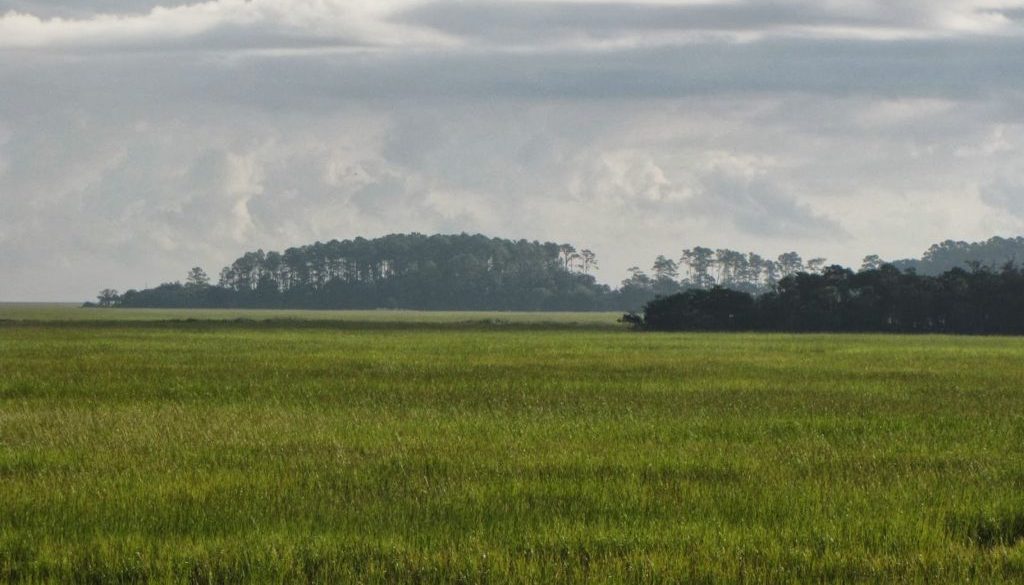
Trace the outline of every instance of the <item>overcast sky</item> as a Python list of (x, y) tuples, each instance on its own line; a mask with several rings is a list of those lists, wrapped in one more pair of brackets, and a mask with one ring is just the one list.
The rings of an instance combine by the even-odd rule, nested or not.
[(777, 254), (788, 249), (856, 266), (866, 253), (892, 259), (918, 255), (934, 241), (1022, 234), (1024, 225), (1024, 0), (686, 0), (682, 1), (500, 0), (0, 0), (0, 300), (85, 300), (106, 286), (125, 290), (183, 278), (189, 267), (201, 264), (212, 274), (246, 250), (400, 232), (465, 232), (572, 243), (595, 250), (601, 263), (600, 280), (616, 284), (628, 268), (699, 244)]

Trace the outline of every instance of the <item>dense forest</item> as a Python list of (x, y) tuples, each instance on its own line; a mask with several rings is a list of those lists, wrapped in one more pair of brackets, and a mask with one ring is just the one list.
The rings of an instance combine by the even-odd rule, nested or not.
[[(90, 306), (157, 307), (358, 309), (387, 308), (438, 310), (638, 310), (652, 300), (690, 291), (728, 290), (759, 299), (781, 294), (785, 282), (836, 272), (823, 257), (804, 260), (800, 254), (790, 251), (773, 258), (752, 252), (696, 247), (682, 250), (678, 257), (657, 256), (647, 271), (635, 265), (617, 289), (597, 282), (592, 273), (599, 265), (595, 253), (569, 244), (492, 238), (481, 235), (424, 235), (415, 233), (390, 235), (374, 239), (335, 240), (277, 251), (249, 251), (221, 270), (215, 283), (201, 267), (192, 268), (184, 283), (177, 281), (144, 290), (104, 290)], [(932, 246), (920, 260), (902, 260), (887, 264), (877, 256), (867, 256), (859, 270), (870, 273), (888, 265), (890, 270), (934, 276), (952, 269), (991, 270), (1024, 255), (1024, 238), (994, 238), (982, 243), (946, 242)]]
[(615, 293), (619, 308), (626, 309), (640, 307), (650, 300), (688, 290), (720, 287), (757, 295), (772, 291), (781, 278), (802, 272), (818, 272), (828, 263), (825, 258), (816, 258), (806, 261), (797, 252), (787, 252), (772, 260), (754, 252), (744, 253), (729, 249), (713, 249), (700, 246), (683, 250), (677, 261), (660, 254), (654, 261), (649, 273), (635, 266), (628, 270), (630, 275)]
[(474, 235), (391, 235), (375, 239), (336, 240), (274, 252), (248, 252), (221, 271), (218, 284), (212, 284), (202, 268), (193, 268), (184, 284), (172, 281), (151, 289), (124, 293), (108, 290), (100, 294), (99, 305), (133, 307), (229, 307), (345, 309), (396, 308), (435, 310), (591, 310), (611, 308), (612, 290), (596, 281), (590, 272), (598, 266), (594, 253), (565, 244), (517, 241)]
[(1016, 237), (1010, 238), (994, 237), (982, 242), (969, 242), (948, 240), (932, 246), (926, 251), (921, 259), (909, 259), (892, 261), (893, 265), (902, 270), (912, 269), (919, 274), (935, 276), (956, 268), (986, 267), (992, 269), (997, 269), (1009, 263), (1024, 264), (1024, 237)]
[(1006, 334), (1024, 334), (1024, 271), (1009, 263), (997, 270), (979, 265), (970, 270), (955, 268), (937, 276), (921, 275), (912, 271), (902, 271), (890, 264), (857, 272), (838, 266), (831, 266), (816, 274), (804, 272), (782, 278), (773, 291), (759, 296), (718, 287), (707, 290), (692, 290), (653, 300), (645, 306), (642, 315), (628, 314), (624, 319), (644, 329), (667, 331), (799, 331)]
[(790, 251), (771, 260), (758, 254), (700, 247), (683, 250), (678, 260), (657, 256), (648, 272), (635, 266), (617, 290), (597, 282), (591, 273), (599, 266), (594, 252), (559, 243), (489, 238), (482, 235), (447, 235), (397, 234), (374, 239), (336, 240), (288, 249), (282, 252), (249, 251), (221, 271), (215, 284), (201, 267), (192, 268), (185, 281), (166, 282), (154, 288), (124, 292), (106, 289), (91, 306), (210, 308), (281, 308), (348, 309), (391, 308), (438, 310), (636, 310), (652, 299), (689, 289), (722, 286), (757, 294), (770, 291), (780, 278), (805, 270), (819, 270), (826, 262), (818, 257), (805, 263), (799, 254)]

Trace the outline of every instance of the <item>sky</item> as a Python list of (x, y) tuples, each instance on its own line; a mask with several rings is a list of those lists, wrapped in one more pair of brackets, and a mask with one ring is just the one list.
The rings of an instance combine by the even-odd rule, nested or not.
[(0, 301), (82, 301), (106, 287), (127, 290), (180, 279), (196, 264), (214, 274), (245, 251), (391, 233), (472, 233), (570, 243), (597, 252), (600, 281), (615, 284), (633, 267), (699, 244), (775, 255), (790, 249), (855, 267), (869, 253), (892, 259), (919, 256), (930, 244), (947, 239), (977, 240), (1024, 233), (1024, 0), (209, 0), (0, 0)]

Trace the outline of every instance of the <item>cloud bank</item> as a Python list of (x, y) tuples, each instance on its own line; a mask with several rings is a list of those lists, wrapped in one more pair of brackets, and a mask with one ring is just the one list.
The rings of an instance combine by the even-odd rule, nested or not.
[(601, 279), (613, 283), (624, 277), (626, 267), (699, 244), (777, 253), (791, 248), (853, 264), (870, 252), (892, 258), (917, 254), (935, 240), (1017, 234), (1024, 228), (1021, 206), (1024, 74), (1023, 2), (958, 0), (881, 2), (700, 0), (679, 2), (477, 1), (220, 0), (197, 3), (148, 0), (64, 1), (0, 0), (0, 270), (0, 300), (83, 300), (105, 285), (123, 289), (179, 278), (196, 263), (212, 272), (246, 250), (403, 231), (461, 232), (569, 241), (594, 249), (602, 260)]

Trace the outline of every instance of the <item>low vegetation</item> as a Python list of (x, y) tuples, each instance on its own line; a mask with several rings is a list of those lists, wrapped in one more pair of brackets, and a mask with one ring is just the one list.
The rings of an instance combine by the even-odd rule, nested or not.
[(943, 582), (1019, 583), (1024, 577), (1024, 422), (1024, 340), (1014, 338), (726, 334), (635, 334), (613, 324), (526, 328), (498, 315), (384, 327), (360, 326), (366, 319), (309, 322), (237, 321), (227, 311), (195, 321), (115, 322), (122, 310), (111, 309), (106, 320), (78, 324), (9, 319), (0, 324), (0, 582), (107, 583), (119, 582), (522, 583), (594, 582), (672, 583)]

